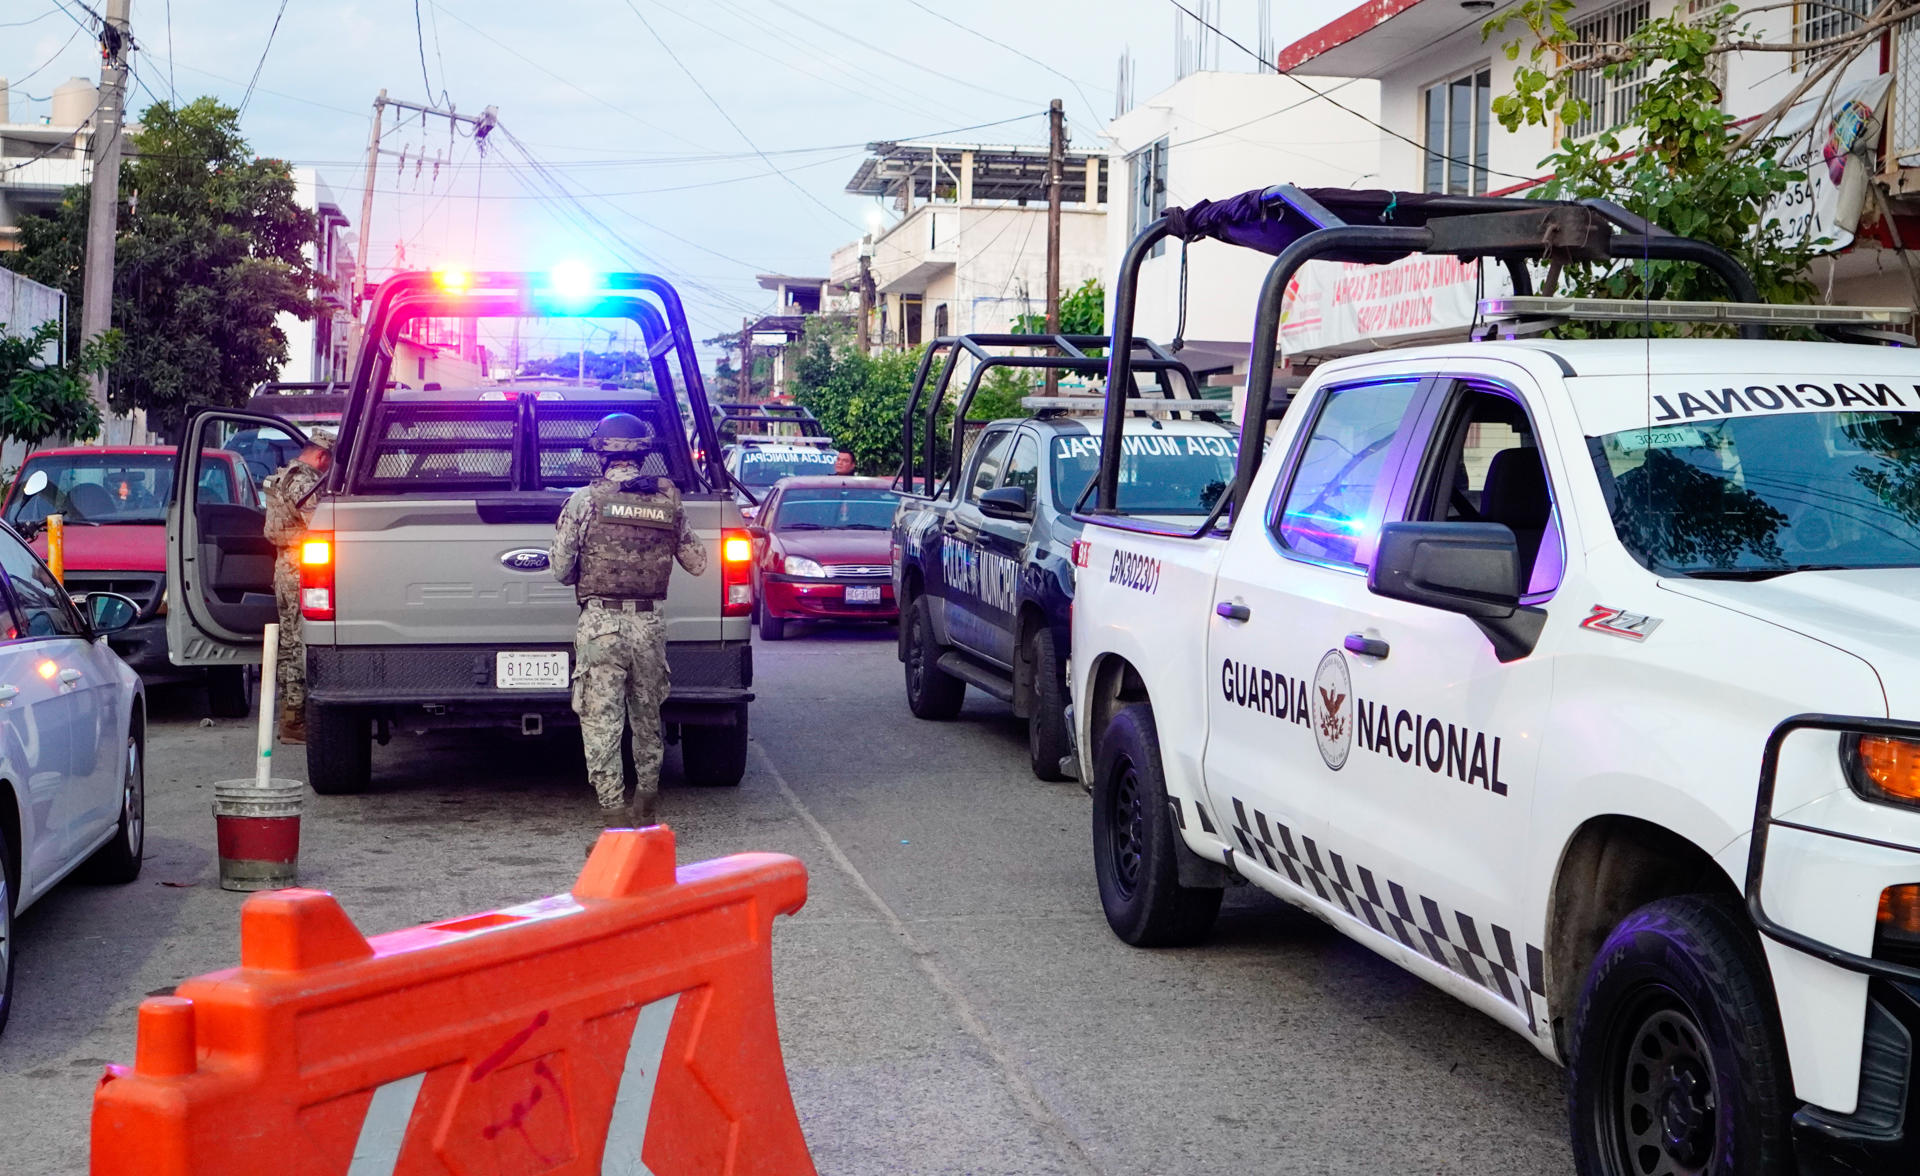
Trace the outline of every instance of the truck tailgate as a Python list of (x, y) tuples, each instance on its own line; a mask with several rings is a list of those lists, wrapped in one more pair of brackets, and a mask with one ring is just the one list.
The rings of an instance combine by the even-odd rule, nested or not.
[[(514, 553), (547, 553), (564, 494), (537, 491), (476, 502), (473, 496), (443, 499), (422, 495), (338, 498), (320, 503), (312, 527), (334, 534), (335, 621), (306, 623), (306, 641), (315, 645), (489, 644), (505, 647), (570, 645), (578, 613), (573, 589), (557, 581), (543, 560), (527, 571), (510, 566)], [(720, 539), (729, 503), (713, 495), (687, 499), (686, 516), (708, 547), (708, 569), (697, 579), (676, 565), (664, 609), (669, 641), (722, 641)]]

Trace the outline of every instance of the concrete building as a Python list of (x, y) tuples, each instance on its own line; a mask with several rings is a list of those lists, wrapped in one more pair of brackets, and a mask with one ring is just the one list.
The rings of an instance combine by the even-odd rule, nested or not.
[(329, 186), (311, 168), (296, 168), (292, 171), (297, 203), (317, 218), (317, 241), (306, 250), (311, 264), (325, 281), (316, 292), (317, 307), (315, 316), (306, 322), (284, 313), (276, 321), (288, 340), (288, 361), (279, 374), (279, 380), (297, 382), (349, 379), (348, 350), (351, 315), (348, 303), (352, 286), (354, 241), (346, 214)]
[[(1542, 162), (1560, 136), (1585, 139), (1628, 120), (1644, 78), (1588, 74), (1582, 83), (1592, 114), (1575, 125), (1529, 126), (1508, 133), (1490, 114), (1491, 99), (1511, 91), (1515, 72), (1527, 60), (1508, 61), (1504, 44), (1524, 36), (1523, 28), (1483, 37), (1484, 24), (1512, 4), (1470, 6), (1455, 0), (1368, 0), (1278, 52), (1277, 65), (1326, 87), (1334, 76), (1378, 79), (1380, 121), (1392, 134), (1378, 133), (1381, 179), (1371, 186), (1468, 194), (1526, 194), (1544, 174)], [(1823, 81), (1782, 120), (1782, 127), (1812, 128), (1784, 150), (1784, 163), (1810, 173), (1778, 211), (1786, 231), (1826, 240), (1812, 274), (1824, 297), (1837, 304), (1912, 304), (1914, 284), (1893, 240), (1920, 241), (1920, 201), (1920, 158), (1920, 84), (1901, 85), (1897, 75), (1920, 66), (1920, 27), (1905, 21), (1849, 64), (1836, 81)], [(1738, 120), (1759, 116), (1784, 100), (1805, 78), (1810, 58), (1797, 52), (1744, 52), (1722, 55), (1718, 67), (1725, 111)], [(1874, 6), (1869, 0), (1836, 0), (1831, 4), (1795, 4), (1756, 9), (1741, 18), (1758, 40), (1780, 43), (1828, 38), (1859, 28)], [(1620, 42), (1649, 19), (1716, 11), (1720, 0), (1579, 0), (1565, 17), (1577, 37), (1593, 42)], [(1850, 104), (1852, 113), (1885, 120), (1885, 131), (1871, 135), (1851, 155), (1834, 162), (1822, 156), (1839, 111)], [(1875, 178), (1897, 211), (1896, 225), (1888, 226), (1863, 183), (1843, 184), (1844, 170), (1857, 166)], [(1450, 297), (1454, 315), (1471, 314), (1471, 297)], [(1478, 276), (1467, 266), (1459, 280), (1470, 287)], [(1857, 235), (1849, 223), (1864, 208)]]
[[(887, 142), (869, 144), (869, 155), (846, 187), (847, 192), (889, 200), (898, 219), (880, 224), (869, 238), (844, 245), (833, 254), (830, 279), (833, 290), (858, 298), (864, 255), (873, 284), (872, 339), (878, 346), (911, 347), (946, 334), (1010, 331), (1015, 316), (1046, 311), (1047, 151), (1042, 147)], [(1061, 241), (1061, 286), (1064, 294), (1091, 277), (1104, 280), (1109, 173), (1104, 153), (1069, 149), (1065, 172)]]
[(0, 78), (0, 250), (18, 249), (19, 217), (55, 210), (68, 187), (87, 182), (92, 174), (87, 154), (91, 136), (91, 117), (98, 104), (98, 87), (82, 78), (73, 78), (54, 87), (50, 114), (42, 121), (13, 121), (11, 94), (4, 78)]
[[(51, 322), (62, 325), (61, 334), (42, 351), (40, 358), (47, 363), (60, 362), (64, 348), (64, 327), (68, 310), (66, 296), (62, 291), (46, 286), (8, 270), (0, 269), (0, 334), (18, 337), (29, 335), (43, 324)], [(20, 442), (8, 441), (0, 449), (0, 470), (15, 470), (22, 464), (28, 451)]]
[[(1378, 186), (1379, 133), (1364, 119), (1376, 113), (1378, 86), (1372, 81), (1340, 82), (1336, 98), (1354, 114), (1318, 99), (1298, 83), (1273, 73), (1192, 72), (1108, 124), (1112, 173), (1124, 187), (1107, 225), (1105, 273), (1111, 324), (1114, 277), (1130, 240), (1166, 210), (1283, 182), (1310, 187)], [(1184, 356), (1199, 374), (1245, 370), (1249, 350), (1254, 301), (1270, 257), (1210, 240), (1188, 246)], [(1163, 342), (1172, 340), (1181, 323), (1181, 249), (1178, 242), (1162, 242), (1142, 267), (1134, 333)]]

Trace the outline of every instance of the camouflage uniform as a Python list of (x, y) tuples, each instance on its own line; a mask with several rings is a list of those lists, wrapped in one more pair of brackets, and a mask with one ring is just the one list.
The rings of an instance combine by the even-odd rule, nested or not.
[(638, 457), (627, 457), (647, 443), (618, 441), (603, 445), (610, 459), (602, 475), (572, 495), (563, 509), (550, 553), (550, 564), (560, 582), (574, 585), (582, 606), (573, 656), (572, 707), (580, 719), (590, 781), (603, 809), (617, 808), (622, 801), (621, 733), (630, 719), (637, 780), (633, 806), (635, 823), (652, 823), (663, 751), (658, 714), (670, 686), (663, 620), (651, 605), (665, 597), (673, 561), (698, 576), (707, 568), (706, 547), (686, 522), (677, 488), (667, 479), (641, 475)]
[[(284, 725), (298, 727), (305, 703), (305, 663), (300, 610), (300, 543), (307, 531), (314, 504), (314, 492), (324, 476), (320, 470), (298, 458), (266, 479), (261, 486), (266, 512), (264, 535), (277, 549), (274, 586), (279, 618), (278, 658), (275, 669)], [(333, 435), (317, 430), (310, 443), (328, 453), (332, 450)]]

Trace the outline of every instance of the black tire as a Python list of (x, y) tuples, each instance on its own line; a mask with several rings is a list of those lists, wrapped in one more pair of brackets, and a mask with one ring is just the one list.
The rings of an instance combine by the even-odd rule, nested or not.
[(728, 726), (706, 726), (682, 725), (680, 735), (683, 774), (688, 784), (698, 787), (734, 787), (740, 784), (745, 772), (749, 739), (748, 712), (744, 707), (739, 711), (737, 724)]
[(125, 884), (136, 880), (142, 869), (145, 823), (144, 771), (144, 741), (138, 728), (128, 733), (122, 765), (122, 781), (120, 814), (113, 837), (84, 863), (82, 873), (88, 881), (109, 884)]
[(1136, 947), (1183, 946), (1199, 942), (1210, 933), (1224, 895), (1221, 889), (1182, 886), (1178, 881), (1174, 827), (1169, 810), (1157, 733), (1150, 706), (1136, 703), (1116, 712), (1097, 745), (1092, 822), (1096, 875), (1103, 908), (1112, 931), (1125, 942)]
[(1028, 722), (1028, 737), (1031, 769), (1037, 778), (1046, 782), (1065, 779), (1059, 765), (1069, 749), (1066, 715), (1065, 685), (1058, 659), (1052, 633), (1043, 627), (1029, 640), (1027, 660), (1031, 676), (1031, 712)]
[(309, 702), (306, 708), (306, 755), (309, 783), (314, 792), (324, 795), (350, 794), (366, 791), (371, 781), (372, 736), (370, 719), (366, 714), (351, 707), (323, 705)]
[(206, 683), (209, 711), (213, 716), (223, 718), (243, 718), (251, 714), (254, 698), (252, 670), (246, 666), (217, 666), (206, 669)]
[(11, 1012), (14, 981), (14, 957), (16, 953), (13, 922), (14, 896), (14, 876), (9, 847), (4, 836), (0, 836), (0, 1034), (3, 1034)]
[(1693, 1172), (1718, 1176), (1781, 1176), (1794, 1170), (1789, 1127), (1789, 1070), (1777, 1010), (1757, 936), (1732, 900), (1706, 895), (1688, 895), (1651, 902), (1633, 912), (1614, 929), (1594, 959), (1574, 1011), (1568, 1085), (1575, 1169), (1583, 1176), (1655, 1176)]
[(757, 622), (758, 632), (763, 641), (777, 641), (783, 639), (785, 635), (786, 621), (771, 614), (770, 610), (761, 604)]
[(934, 638), (931, 620), (931, 607), (926, 597), (922, 595), (915, 598), (907, 618), (905, 677), (906, 693), (910, 709), (917, 718), (937, 721), (950, 720), (958, 714), (964, 701), (965, 682), (938, 668), (937, 662), (943, 650)]

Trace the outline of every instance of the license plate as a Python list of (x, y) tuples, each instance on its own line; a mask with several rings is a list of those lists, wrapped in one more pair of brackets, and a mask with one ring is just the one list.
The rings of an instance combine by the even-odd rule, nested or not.
[(882, 590), (879, 586), (864, 587), (860, 586), (850, 586), (845, 589), (845, 601), (850, 604), (876, 604), (880, 602)]
[(569, 684), (570, 654), (565, 651), (515, 651), (496, 653), (496, 687), (506, 689), (566, 688)]

